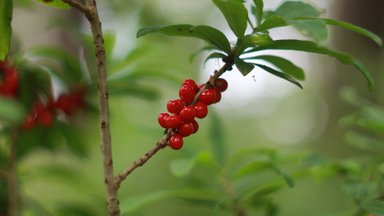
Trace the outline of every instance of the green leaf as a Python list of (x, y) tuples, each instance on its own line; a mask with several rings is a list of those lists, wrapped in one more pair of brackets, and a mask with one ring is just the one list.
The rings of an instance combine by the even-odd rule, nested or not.
[(374, 199), (376, 200), (372, 200), (366, 201), (361, 204), (362, 208), (369, 212), (370, 213), (374, 214), (378, 216), (383, 216), (384, 214), (384, 202), (381, 200), (380, 200)]
[(238, 70), (245, 76), (249, 73), (254, 69), (254, 65), (251, 63), (246, 62), (240, 59), (236, 59), (235, 62), (235, 64)]
[(248, 164), (242, 167), (236, 171), (233, 175), (233, 179), (235, 180), (254, 174), (259, 173), (263, 171), (272, 169), (273, 167), (270, 161), (259, 160)]
[(265, 65), (254, 63), (254, 65), (259, 67), (268, 72), (271, 73), (271, 74), (286, 80), (294, 84), (302, 89), (303, 89), (302, 85), (298, 82), (291, 76), (282, 72), (276, 70)]
[(287, 18), (293, 18), (302, 16), (303, 17), (315, 17), (319, 16), (321, 12), (311, 5), (303, 2), (301, 1), (287, 1), (280, 5), (273, 13), (274, 14)]
[(261, 22), (263, 17), (263, 6), (264, 8), (263, 0), (253, 0), (254, 3), (256, 7), (256, 12), (255, 10), (256, 14), (257, 23), (259, 26)]
[(249, 51), (250, 52), (254, 51), (267, 50), (271, 49), (274, 50), (292, 50), (308, 52), (316, 53), (330, 56), (335, 58), (344, 64), (348, 65), (352, 65), (362, 73), (366, 79), (368, 83), (370, 89), (373, 90), (374, 86), (375, 86), (374, 81), (369, 71), (366, 66), (356, 59), (349, 55), (345, 53), (329, 49), (325, 47), (311, 41), (293, 40), (277, 40), (267, 45), (263, 45), (255, 48)]
[(136, 211), (152, 203), (168, 198), (172, 197), (173, 193), (172, 191), (162, 191), (158, 192), (154, 192), (142, 195), (131, 196), (131, 198), (126, 199), (122, 201), (120, 205), (121, 211), (121, 215), (124, 216), (131, 215)]
[(171, 161), (170, 165), (171, 173), (178, 177), (181, 177), (189, 175), (193, 168), (195, 164), (195, 158), (189, 158), (187, 159), (180, 159)]
[(67, 9), (71, 8), (70, 5), (69, 5), (61, 0), (35, 0), (42, 3), (48, 6), (61, 9)]
[(289, 187), (293, 187), (295, 184), (295, 183), (291, 176), (290, 176), (278, 168), (279, 167), (273, 166), (273, 168), (276, 172), (278, 174), (281, 176)]
[(61, 132), (65, 142), (65, 144), (68, 148), (73, 153), (79, 157), (83, 157), (87, 156), (88, 150), (88, 149), (82, 135), (83, 135), (79, 129), (74, 127), (73, 125), (69, 125), (65, 123), (58, 122), (57, 125), (59, 131)]
[(140, 29), (137, 33), (137, 38), (141, 37), (148, 34), (157, 32), (173, 36), (178, 36), (193, 37), (201, 39), (211, 44), (220, 50), (224, 51), (226, 53), (230, 53), (230, 44), (228, 40), (224, 34), (220, 31), (212, 27), (203, 25), (194, 26), (187, 24), (181, 24), (179, 25), (174, 25), (158, 27), (149, 27)]
[(274, 15), (270, 15), (272, 16), (267, 17), (261, 25), (259, 25), (257, 30), (261, 32), (264, 31), (274, 28), (286, 26), (288, 25), (288, 23), (285, 18), (284, 18), (280, 16)]
[(315, 40), (316, 41), (323, 41), (327, 39), (328, 37), (328, 30), (324, 21), (320, 20), (290, 20), (289, 23), (301, 33), (306, 36)]
[(210, 136), (211, 140), (212, 148), (213, 153), (218, 164), (223, 166), (226, 162), (227, 158), (227, 146), (224, 129), (223, 129), (222, 125), (223, 125), (219, 118), (215, 112), (211, 112), (210, 114), (211, 118)]
[(267, 61), (286, 73), (299, 80), (304, 80), (305, 76), (303, 69), (302, 69), (294, 64), (290, 61), (284, 58), (278, 56), (266, 55), (259, 55), (261, 56), (256, 56), (248, 58), (245, 58), (248, 60), (255, 59)]
[(365, 29), (347, 22), (337, 20), (333, 19), (322, 18), (310, 17), (297, 17), (299, 18), (295, 18), (295, 20), (319, 20), (323, 21), (327, 24), (329, 25), (333, 25), (339, 27), (349, 30), (353, 31), (362, 35), (370, 39), (376, 43), (380, 46), (382, 46), (382, 39), (377, 35)]
[(247, 10), (244, 5), (243, 1), (239, 0), (212, 0), (215, 5), (217, 6), (224, 16), (229, 26), (234, 33), (237, 37), (238, 38), (243, 38), (247, 27), (247, 20), (248, 14)]
[(215, 52), (213, 53), (211, 53), (204, 61), (205, 64), (208, 60), (213, 59), (217, 59), (217, 58), (221, 59), (227, 56), (228, 55), (222, 54), (224, 53)]
[(13, 8), (13, 0), (1, 0), (0, 3), (0, 36), (1, 34), (0, 41), (0, 61), (4, 60), (7, 56), (9, 52), (10, 48), (10, 44), (12, 33), (12, 29), (11, 25)]

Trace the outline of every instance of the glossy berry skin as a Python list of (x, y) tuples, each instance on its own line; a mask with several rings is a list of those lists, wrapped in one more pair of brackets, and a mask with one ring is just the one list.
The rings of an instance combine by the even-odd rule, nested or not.
[(181, 100), (185, 102), (187, 105), (193, 102), (194, 98), (196, 94), (196, 91), (192, 86), (188, 85), (182, 85), (179, 91), (179, 96)]
[(169, 140), (169, 145), (172, 149), (177, 150), (181, 149), (183, 145), (183, 137), (179, 134), (175, 134), (171, 136)]
[(183, 101), (179, 99), (174, 99), (176, 100), (170, 100), (167, 104), (167, 109), (170, 113), (179, 114), (182, 109), (183, 109), (185, 105)]
[(207, 105), (209, 105), (215, 103), (217, 97), (216, 95), (216, 91), (213, 89), (206, 89), (199, 95), (198, 99), (199, 101)]
[(219, 89), (215, 88), (214, 87), (215, 94), (215, 98), (214, 103), (216, 103), (220, 102), (221, 98), (221, 93)]
[(187, 79), (182, 82), (182, 86), (185, 85), (191, 86), (193, 88), (195, 92), (197, 92), (199, 88), (198, 87), (195, 81), (191, 79)]
[(223, 92), (228, 88), (228, 84), (226, 80), (221, 78), (219, 78), (215, 83), (215, 87), (221, 91), (219, 92)]
[(190, 123), (192, 123), (194, 129), (193, 134), (195, 134), (197, 132), (199, 128), (199, 123), (198, 125), (197, 121), (194, 120)]
[(195, 117), (194, 110), (194, 106), (188, 106), (184, 107), (180, 112), (179, 115), (182, 120), (188, 122), (192, 121)]
[(194, 132), (194, 128), (193, 123), (186, 123), (182, 125), (178, 128), (178, 135), (179, 133), (182, 137), (186, 137), (190, 135)]
[(161, 127), (166, 128), (167, 128), (167, 119), (170, 115), (167, 113), (160, 113), (158, 117), (158, 122)]
[(167, 128), (171, 128), (176, 129), (181, 126), (182, 122), (180, 116), (178, 115), (171, 115), (173, 116), (169, 116), (166, 120), (166, 126)]
[(206, 104), (199, 101), (200, 102), (197, 102), (194, 106), (194, 111), (195, 117), (202, 119), (203, 118), (207, 116), (208, 112), (208, 108)]

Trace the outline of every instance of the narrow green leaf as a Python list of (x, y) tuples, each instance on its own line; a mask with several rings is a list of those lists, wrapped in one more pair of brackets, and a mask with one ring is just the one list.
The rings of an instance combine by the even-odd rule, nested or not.
[(263, 17), (263, 9), (264, 7), (263, 0), (253, 0), (254, 3), (256, 7), (256, 15), (257, 23), (259, 26), (261, 22)]
[(232, 178), (235, 180), (239, 179), (243, 177), (249, 176), (253, 174), (260, 173), (263, 171), (267, 170), (271, 170), (273, 167), (271, 162), (262, 160), (264, 161), (259, 160), (261, 161), (256, 161), (248, 164), (240, 168), (234, 173)]
[(267, 17), (262, 24), (258, 26), (258, 31), (260, 31), (260, 32), (268, 30), (274, 28), (287, 26), (288, 24), (288, 23), (285, 18), (284, 18), (280, 16), (274, 15), (270, 15), (272, 16)]
[(212, 147), (212, 151), (216, 160), (218, 164), (223, 166), (226, 162), (227, 158), (227, 146), (224, 129), (223, 129), (222, 125), (223, 125), (219, 118), (215, 112), (211, 112), (210, 114), (211, 120), (210, 135)]
[(374, 214), (378, 216), (383, 216), (384, 214), (384, 202), (381, 200), (380, 200), (374, 199), (376, 200), (372, 200), (366, 201), (361, 204), (362, 208), (363, 208), (370, 213)]
[(303, 2), (301, 1), (287, 1), (280, 5), (280, 6), (272, 13), (286, 18), (305, 17), (316, 17), (320, 15), (321, 13), (320, 11), (311, 5)]
[(276, 70), (265, 65), (254, 63), (254, 65), (259, 67), (268, 72), (271, 73), (271, 74), (286, 80), (294, 84), (302, 89), (303, 89), (302, 85), (292, 77), (289, 75), (282, 72)]
[(253, 56), (255, 57), (245, 58), (248, 60), (255, 59), (267, 61), (286, 73), (299, 80), (304, 80), (305, 76), (303, 69), (302, 69), (294, 64), (290, 61), (284, 58), (278, 56), (268, 55), (262, 55), (258, 56)]
[(221, 59), (225, 57), (226, 57), (226, 55), (222, 53), (216, 52), (212, 53), (204, 60), (204, 64), (205, 63), (209, 60), (212, 59), (217, 59), (217, 58)]
[(217, 6), (224, 16), (229, 26), (234, 33), (238, 38), (243, 38), (247, 27), (247, 22), (248, 14), (247, 10), (244, 5), (243, 1), (239, 0), (212, 0), (215, 5)]
[(48, 6), (61, 9), (69, 9), (70, 7), (71, 6), (61, 0), (35, 0), (42, 3)]
[(142, 195), (137, 195), (133, 197), (123, 200), (120, 205), (121, 209), (121, 212), (122, 216), (131, 215), (136, 211), (152, 203), (168, 198), (172, 197), (173, 193), (172, 191), (161, 191), (159, 192), (154, 192)]
[(246, 62), (240, 59), (236, 59), (235, 62), (235, 64), (238, 70), (245, 76), (249, 73), (254, 69), (254, 65), (251, 63)]
[(311, 41), (293, 40), (277, 40), (267, 45), (263, 45), (255, 48), (248, 52), (273, 49), (271, 50), (292, 50), (308, 52), (316, 53), (330, 56), (335, 58), (344, 64), (348, 65), (352, 65), (362, 73), (366, 79), (368, 83), (370, 89), (373, 90), (374, 86), (375, 86), (374, 81), (369, 71), (366, 66), (356, 59), (349, 55), (345, 53), (329, 49), (316, 43)]
[(4, 60), (7, 56), (9, 52), (10, 48), (10, 44), (12, 33), (12, 29), (11, 25), (13, 8), (13, 0), (1, 0), (0, 3), (0, 55), (0, 61)]
[(201, 39), (205, 41), (226, 53), (230, 53), (230, 44), (228, 40), (224, 34), (220, 31), (212, 27), (203, 25), (194, 26), (187, 24), (182, 24), (178, 25), (174, 25), (157, 27), (148, 27), (140, 29), (137, 33), (137, 39), (148, 34), (157, 32), (173, 36), (178, 36), (193, 37)]
[(333, 19), (322, 18), (310, 17), (298, 17), (294, 19), (297, 20), (319, 20), (323, 21), (327, 24), (329, 25), (333, 25), (339, 27), (349, 30), (353, 31), (362, 35), (370, 39), (376, 43), (380, 46), (382, 46), (382, 39), (377, 35), (365, 29), (347, 22), (342, 21)]
[(279, 167), (273, 166), (273, 168), (277, 174), (279, 174), (284, 180), (289, 187), (294, 187), (295, 183), (291, 176), (290, 176), (278, 168)]

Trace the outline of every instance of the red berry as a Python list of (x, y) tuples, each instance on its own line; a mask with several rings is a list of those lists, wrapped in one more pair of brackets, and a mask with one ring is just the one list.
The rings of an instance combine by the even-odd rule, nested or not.
[(186, 137), (190, 135), (194, 132), (194, 128), (193, 123), (188, 123), (181, 125), (178, 129), (178, 135), (179, 133), (182, 137)]
[(171, 128), (175, 129), (181, 126), (182, 122), (180, 116), (178, 115), (171, 115), (173, 116), (169, 116), (166, 120), (166, 124), (167, 128)]
[(193, 102), (196, 92), (194, 88), (192, 86), (188, 85), (182, 85), (179, 91), (179, 95), (180, 99), (186, 103), (187, 104), (189, 104)]
[(170, 115), (167, 113), (160, 113), (158, 117), (158, 122), (161, 127), (166, 128), (167, 128), (167, 119)]
[(195, 116), (194, 113), (194, 107), (192, 106), (188, 106), (184, 107), (180, 112), (179, 115), (183, 121), (189, 122), (193, 120)]
[(216, 80), (215, 84), (216, 88), (217, 88), (222, 92), (223, 92), (228, 88), (228, 84), (226, 80), (221, 78), (217, 79), (219, 80)]
[(205, 89), (199, 96), (198, 98), (200, 102), (202, 102), (207, 105), (213, 104), (216, 100), (216, 91), (213, 89)]
[(183, 138), (182, 136), (178, 134), (175, 134), (171, 136), (169, 140), (169, 145), (172, 149), (177, 150), (181, 148), (182, 148), (183, 144)]
[(214, 87), (215, 94), (215, 98), (214, 103), (218, 103), (221, 99), (221, 93), (219, 89), (215, 88)]
[(194, 106), (194, 111), (195, 117), (202, 119), (202, 118), (206, 117), (208, 113), (208, 109), (206, 104), (201, 102), (197, 102)]
[(182, 109), (183, 109), (185, 105), (183, 101), (179, 99), (174, 99), (176, 100), (170, 100), (167, 104), (167, 109), (170, 113), (179, 114)]
[(198, 87), (195, 81), (191, 79), (187, 79), (183, 81), (182, 84), (183, 85), (187, 85), (193, 87), (195, 92), (199, 91), (198, 90)]
[(197, 132), (199, 128), (199, 125), (194, 119), (191, 123), (193, 124), (193, 128), (194, 128), (193, 134)]

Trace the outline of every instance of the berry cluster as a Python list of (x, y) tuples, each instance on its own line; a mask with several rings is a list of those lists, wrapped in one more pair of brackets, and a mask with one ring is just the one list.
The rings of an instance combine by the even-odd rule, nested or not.
[(72, 116), (78, 108), (81, 108), (85, 106), (85, 101), (84, 97), (85, 95), (85, 91), (82, 87), (65, 94), (62, 94), (55, 100), (51, 97), (44, 103), (41, 101), (36, 102), (32, 107), (31, 112), (27, 116), (22, 125), (22, 129), (30, 129), (37, 125), (40, 125), (46, 127), (50, 126), (54, 121), (58, 113), (61, 112), (68, 116)]
[(1, 61), (0, 62), (0, 95), (6, 97), (8, 97), (12, 98), (16, 96), (19, 85), (19, 75), (16, 69), (8, 64), (7, 62)]
[(199, 126), (195, 119), (196, 118), (202, 119), (206, 117), (208, 113), (208, 105), (216, 103), (221, 100), (221, 92), (223, 92), (227, 89), (228, 85), (226, 80), (219, 78), (212, 87), (209, 83), (198, 86), (193, 79), (184, 80), (179, 90), (179, 99), (170, 100), (167, 104), (167, 109), (169, 113), (161, 113), (158, 117), (158, 121), (161, 127), (173, 129), (172, 134), (169, 140), (169, 145), (172, 149), (179, 150), (183, 145), (183, 137), (186, 137), (197, 132), (199, 128)]

